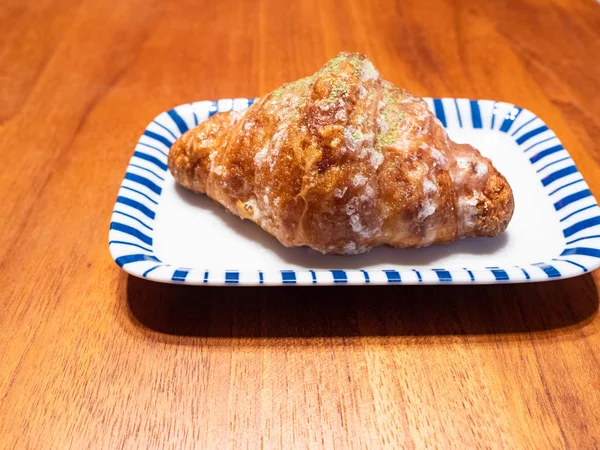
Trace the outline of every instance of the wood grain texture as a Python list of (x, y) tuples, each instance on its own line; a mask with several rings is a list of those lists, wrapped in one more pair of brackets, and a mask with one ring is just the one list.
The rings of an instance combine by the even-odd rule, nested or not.
[(0, 449), (129, 448), (561, 448), (588, 449), (600, 447), (600, 363), (599, 273), (547, 284), (462, 287), (421, 287), (225, 289), (159, 285), (126, 276), (111, 260), (107, 246), (108, 223), (117, 191), (134, 144), (148, 122), (158, 113), (186, 101), (263, 94), (287, 81), (308, 75), (340, 50), (367, 52), (387, 79), (419, 95), (482, 98), (510, 101), (534, 111), (555, 130), (576, 161), (596, 197), (600, 196), (600, 6), (594, 0), (450, 1), (335, 0), (159, 1), (44, 0), (25, 2), (7, 0), (0, 5), (0, 275)]

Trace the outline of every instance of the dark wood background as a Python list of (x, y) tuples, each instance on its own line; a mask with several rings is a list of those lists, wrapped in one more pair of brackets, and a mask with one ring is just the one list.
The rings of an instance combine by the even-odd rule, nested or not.
[(574, 158), (597, 198), (600, 192), (600, 5), (593, 0), (454, 1), (326, 0), (291, 1), (243, 0), (196, 1), (4, 0), (0, 10), (0, 448), (358, 448), (598, 448), (600, 436), (600, 320), (598, 316), (600, 273), (544, 284), (465, 287), (433, 287), (226, 289), (159, 285), (126, 276), (111, 260), (107, 246), (108, 221), (123, 173), (139, 135), (156, 114), (181, 103), (214, 98), (261, 95), (283, 83), (310, 74), (340, 50), (365, 51), (388, 80), (423, 96), (485, 98), (513, 102), (536, 112), (557, 133)]

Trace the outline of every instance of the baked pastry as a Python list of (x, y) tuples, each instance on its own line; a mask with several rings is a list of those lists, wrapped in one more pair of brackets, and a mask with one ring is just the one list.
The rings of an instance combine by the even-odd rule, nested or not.
[(183, 135), (172, 146), (168, 159), (168, 166), (176, 181), (188, 189), (208, 195), (242, 218), (252, 220), (287, 246), (308, 246), (324, 253), (355, 254), (367, 251), (376, 246), (417, 247), (475, 236), (495, 236), (505, 230), (513, 214), (514, 202), (511, 187), (490, 161), (470, 145), (453, 143), (424, 100), (383, 80), (371, 62), (362, 54), (340, 53), (312, 76), (287, 84), (264, 96), (245, 111), (218, 113)]

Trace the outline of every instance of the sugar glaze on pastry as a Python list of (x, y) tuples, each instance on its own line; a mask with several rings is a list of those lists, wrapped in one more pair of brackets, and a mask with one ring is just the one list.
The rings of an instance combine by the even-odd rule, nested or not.
[(176, 181), (188, 189), (208, 195), (242, 218), (252, 220), (286, 246), (308, 246), (323, 253), (354, 254), (365, 252), (376, 246), (417, 247), (450, 242), (464, 237), (495, 236), (505, 230), (513, 214), (514, 202), (511, 187), (490, 161), (470, 145), (453, 143), (424, 100), (383, 80), (371, 62), (362, 54), (340, 53), (312, 76), (285, 85), (261, 98), (246, 111), (218, 113), (183, 135), (175, 142), (169, 153), (168, 166)]

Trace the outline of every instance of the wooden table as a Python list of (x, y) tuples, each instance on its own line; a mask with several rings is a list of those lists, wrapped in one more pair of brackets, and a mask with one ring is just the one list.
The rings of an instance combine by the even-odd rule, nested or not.
[(120, 181), (136, 141), (147, 123), (160, 111), (192, 100), (258, 95), (312, 72), (341, 49), (367, 52), (387, 79), (422, 96), (486, 98), (510, 101), (537, 112), (563, 140), (596, 195), (600, 199), (600, 5), (593, 0), (455, 1), (262, 0), (168, 1), (40, 0), (32, 3), (9, 0), (0, 6), (0, 176), (0, 449), (93, 448), (435, 448), (588, 449), (600, 447), (600, 320), (598, 316), (600, 273), (544, 284), (465, 287), (382, 287), (338, 289), (323, 288), (229, 289), (159, 285), (127, 276), (111, 260), (106, 243), (109, 219)]

